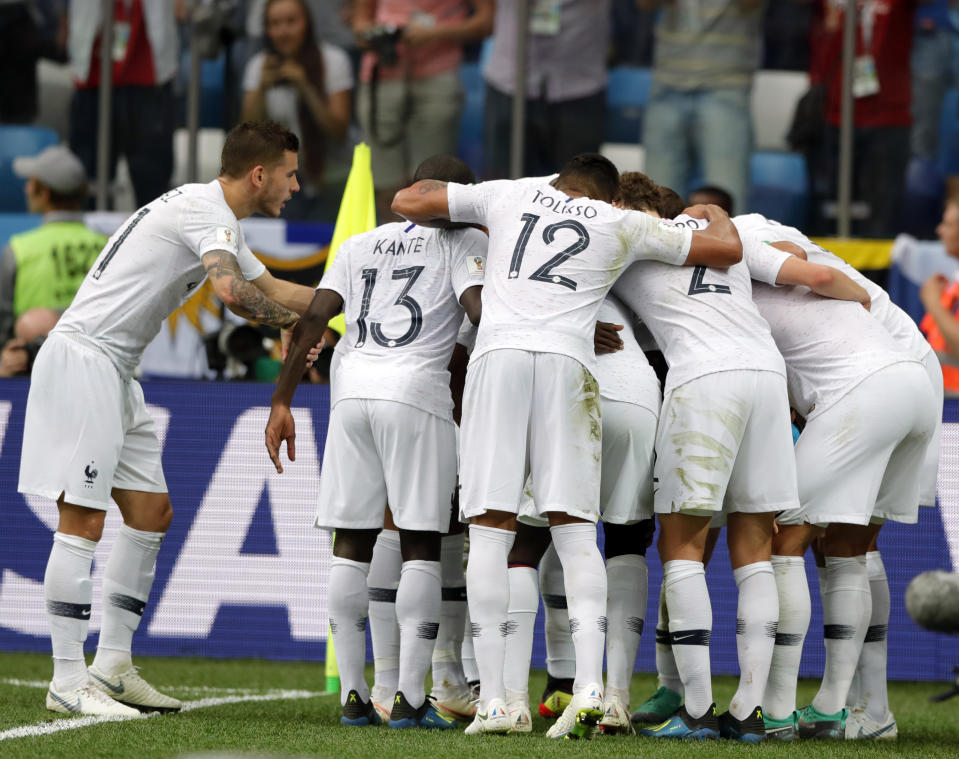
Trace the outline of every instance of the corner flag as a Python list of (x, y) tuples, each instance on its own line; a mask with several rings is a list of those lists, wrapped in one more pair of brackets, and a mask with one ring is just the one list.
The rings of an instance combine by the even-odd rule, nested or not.
[[(360, 143), (354, 147), (353, 161), (339, 209), (324, 271), (329, 268), (341, 243), (353, 235), (372, 230), (376, 225), (375, 203), (370, 148), (366, 143)], [(329, 321), (329, 327), (341, 335), (345, 333), (345, 317), (341, 314)]]

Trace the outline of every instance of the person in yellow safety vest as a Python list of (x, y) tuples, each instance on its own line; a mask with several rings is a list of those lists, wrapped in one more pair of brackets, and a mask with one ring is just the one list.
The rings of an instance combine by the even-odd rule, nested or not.
[(29, 212), (43, 214), (43, 223), (38, 228), (12, 236), (0, 255), (0, 341), (11, 337), (15, 320), (26, 311), (36, 308), (43, 308), (61, 311), (69, 306), (82, 281), (108, 239), (84, 225), (81, 213), (87, 198), (87, 182), (84, 169), (79, 159), (66, 146), (51, 146), (35, 156), (15, 158), (13, 167), (16, 175), (26, 180), (25, 191)]
[[(959, 279), (949, 280), (941, 274), (934, 274), (925, 281), (920, 290), (920, 297), (927, 313), (920, 324), (920, 328), (939, 357), (942, 367), (946, 394), (959, 395)], [(947, 200), (942, 220), (936, 231), (949, 256), (959, 259), (959, 196), (954, 196)]]

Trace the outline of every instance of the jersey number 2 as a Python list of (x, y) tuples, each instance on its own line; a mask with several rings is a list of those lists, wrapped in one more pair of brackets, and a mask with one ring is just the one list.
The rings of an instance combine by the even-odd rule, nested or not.
[(704, 279), (708, 269), (704, 266), (694, 266), (693, 272), (688, 292), (689, 295), (698, 295), (710, 293), (719, 294), (731, 294), (731, 288), (727, 285), (706, 283)]
[(408, 294), (423, 270), (424, 266), (412, 266), (392, 271), (392, 280), (408, 279), (408, 281), (393, 304), (404, 307), (410, 312), (411, 323), (406, 332), (398, 338), (389, 338), (382, 332), (381, 322), (371, 321), (367, 324), (373, 291), (375, 287), (378, 270), (374, 268), (364, 269), (361, 276), (364, 282), (364, 289), (361, 304), (361, 309), (357, 319), (358, 335), (355, 347), (362, 347), (365, 343), (368, 335), (379, 345), (390, 348), (405, 346), (414, 341), (422, 329), (423, 315), (422, 308), (416, 300)]

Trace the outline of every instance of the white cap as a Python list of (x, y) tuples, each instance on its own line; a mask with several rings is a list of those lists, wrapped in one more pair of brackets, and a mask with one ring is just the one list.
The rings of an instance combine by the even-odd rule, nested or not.
[(13, 160), (13, 171), (19, 177), (25, 179), (34, 178), (58, 193), (69, 194), (79, 191), (87, 182), (84, 168), (78, 157), (63, 145), (49, 146), (36, 156), (22, 156)]

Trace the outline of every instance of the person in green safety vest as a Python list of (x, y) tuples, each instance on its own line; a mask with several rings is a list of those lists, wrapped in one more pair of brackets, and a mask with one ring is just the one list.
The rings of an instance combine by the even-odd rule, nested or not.
[(43, 214), (43, 223), (37, 228), (11, 237), (0, 255), (0, 340), (11, 338), (15, 319), (27, 311), (37, 307), (61, 311), (69, 306), (84, 277), (108, 239), (83, 224), (82, 213), (87, 197), (87, 181), (81, 161), (66, 146), (50, 146), (36, 156), (15, 158), (14, 173), (26, 180), (25, 191), (29, 212)]

